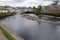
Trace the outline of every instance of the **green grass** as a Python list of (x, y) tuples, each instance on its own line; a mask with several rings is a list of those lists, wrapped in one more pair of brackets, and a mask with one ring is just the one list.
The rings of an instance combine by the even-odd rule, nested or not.
[(0, 28), (5, 36), (8, 40), (15, 40), (7, 31), (0, 26)]
[(60, 12), (47, 12), (49, 13), (44, 13), (42, 14), (49, 15), (59, 17), (60, 17)]
[(16, 14), (16, 12), (9, 12), (5, 13), (0, 13), (0, 18), (10, 16)]
[(9, 10), (6, 8), (0, 8), (0, 10)]
[(60, 17), (60, 12), (39, 12), (41, 13), (37, 13), (37, 15), (52, 15), (50, 16)]

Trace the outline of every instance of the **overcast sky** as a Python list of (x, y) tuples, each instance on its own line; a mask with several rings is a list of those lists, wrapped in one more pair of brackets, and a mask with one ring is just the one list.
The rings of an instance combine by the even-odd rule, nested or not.
[(15, 7), (19, 7), (20, 5), (20, 7), (24, 6), (29, 7), (29, 6), (33, 7), (31, 6), (43, 5), (41, 6), (46, 5), (48, 5), (52, 3), (54, 1), (52, 0), (0, 0), (0, 5), (2, 6), (3, 4), (3, 6), (7, 5)]

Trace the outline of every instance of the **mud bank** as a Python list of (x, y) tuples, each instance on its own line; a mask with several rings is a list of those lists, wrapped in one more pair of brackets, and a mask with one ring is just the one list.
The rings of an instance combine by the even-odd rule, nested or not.
[(60, 23), (54, 21), (44, 20), (46, 19), (41, 19), (28, 15), (29, 16), (24, 15), (22, 16), (28, 19), (33, 20), (38, 22), (42, 22), (51, 24), (60, 25)]

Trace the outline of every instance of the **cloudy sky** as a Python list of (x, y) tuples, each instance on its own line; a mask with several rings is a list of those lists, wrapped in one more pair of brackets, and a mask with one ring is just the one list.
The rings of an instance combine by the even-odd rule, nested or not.
[(0, 0), (0, 5), (3, 6), (7, 5), (15, 7), (19, 7), (20, 5), (20, 7), (24, 6), (28, 7), (31, 6), (32, 7), (33, 6), (42, 5), (42, 6), (51, 4), (53, 0)]

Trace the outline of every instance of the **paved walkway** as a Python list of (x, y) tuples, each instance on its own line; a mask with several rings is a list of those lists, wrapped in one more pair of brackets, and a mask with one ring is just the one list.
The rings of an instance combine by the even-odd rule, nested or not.
[(0, 29), (0, 40), (7, 40), (7, 39), (4, 35)]

